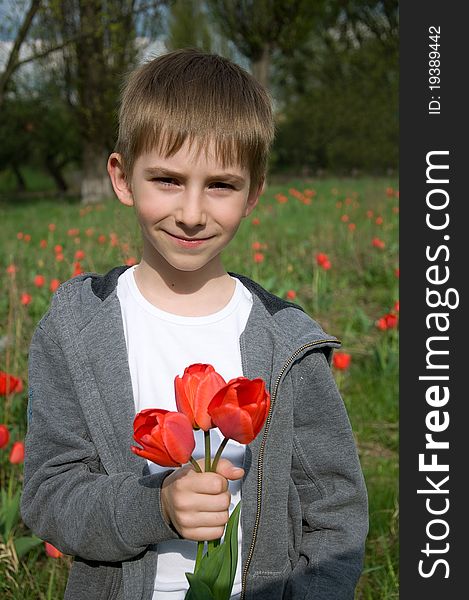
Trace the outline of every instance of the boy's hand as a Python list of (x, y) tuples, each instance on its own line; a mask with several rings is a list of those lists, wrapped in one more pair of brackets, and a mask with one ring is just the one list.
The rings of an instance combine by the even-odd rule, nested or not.
[[(224, 529), (229, 517), (230, 494), (228, 490), (228, 479), (233, 480), (242, 479), (245, 470), (233, 466), (231, 462), (225, 459), (220, 459), (216, 473), (197, 473), (191, 465), (187, 465), (178, 469), (165, 478), (161, 492), (161, 500), (163, 511), (163, 515), (167, 522), (171, 523), (183, 538), (197, 541), (214, 540), (222, 537)], [(200, 459), (198, 463), (203, 470), (204, 459)]]

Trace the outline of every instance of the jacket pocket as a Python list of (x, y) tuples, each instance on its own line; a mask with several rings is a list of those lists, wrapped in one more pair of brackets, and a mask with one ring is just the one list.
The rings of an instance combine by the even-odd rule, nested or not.
[(101, 563), (90, 561), (86, 561), (76, 557), (71, 568), (67, 583), (64, 600), (107, 600), (123, 600), (122, 585), (122, 570), (121, 563)]
[(288, 496), (288, 553), (292, 569), (298, 563), (302, 536), (302, 515), (300, 499), (298, 492), (292, 479), (290, 477)]

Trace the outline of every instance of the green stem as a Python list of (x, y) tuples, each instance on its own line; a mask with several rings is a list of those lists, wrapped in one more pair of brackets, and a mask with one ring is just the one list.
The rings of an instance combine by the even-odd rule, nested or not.
[(51, 559), (53, 560), (52, 567), (49, 579), (47, 595), (47, 600), (52, 600), (52, 591), (55, 573), (56, 563), (57, 559)]
[(216, 472), (216, 468), (218, 464), (218, 462), (223, 451), (230, 438), (225, 437), (221, 443), (214, 458), (212, 465), (212, 471)]
[(210, 435), (210, 431), (204, 431), (205, 451), (205, 472), (209, 472), (212, 470), (211, 465), (211, 456)]
[(197, 472), (201, 473), (202, 471), (199, 465), (195, 459), (191, 456), (189, 460), (190, 460), (190, 462), (193, 466), (196, 472)]
[(197, 546), (197, 552), (195, 564), (194, 573), (198, 573), (197, 572), (200, 566), (200, 563), (203, 557), (203, 553), (205, 542), (203, 541), (198, 541)]

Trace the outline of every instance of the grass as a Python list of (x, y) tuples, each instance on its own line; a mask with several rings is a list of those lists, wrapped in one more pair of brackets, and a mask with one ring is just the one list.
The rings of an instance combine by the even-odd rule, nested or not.
[[(375, 325), (384, 315), (397, 310), (394, 303), (399, 299), (398, 260), (398, 197), (396, 179), (364, 179), (293, 180), (287, 184), (269, 186), (253, 214), (243, 222), (237, 235), (225, 253), (225, 266), (229, 270), (250, 276), (281, 297), (292, 297), (328, 331), (342, 340), (342, 350), (353, 357), (349, 369), (334, 372), (351, 420), (369, 493), (370, 529), (367, 541), (365, 566), (356, 593), (356, 600), (389, 600), (398, 598), (398, 328), (380, 329)], [(84, 207), (72, 199), (64, 200), (14, 198), (4, 186), (0, 206), (2, 229), (0, 272), (0, 369), (19, 377), (27, 384), (27, 355), (30, 337), (37, 322), (47, 308), (50, 298), (49, 284), (54, 277), (62, 281), (73, 275), (76, 250), (82, 250), (81, 268), (86, 271), (104, 272), (113, 266), (139, 257), (140, 239), (132, 211), (112, 201), (96, 206)], [(0, 549), (0, 596), (5, 599), (46, 600), (62, 597), (70, 561), (70, 557), (48, 558), (41, 543), (16, 560), (11, 545), (12, 538), (29, 534), (19, 519)], [(21, 487), (22, 466), (9, 464), (8, 453), (11, 443), (24, 438), (27, 392), (5, 396), (0, 409), (0, 423), (7, 424), (11, 434), (10, 445), (0, 452), (0, 484), (12, 493)], [(326, 253), (332, 266), (326, 271), (317, 265), (316, 254)], [(45, 286), (35, 287), (33, 277), (39, 273), (45, 277)], [(63, 260), (57, 261), (54, 246), (62, 245)], [(28, 304), (21, 304), (22, 293), (32, 296)], [(18, 269), (14, 275), (6, 271), (11, 264)], [(36, 180), (37, 189), (46, 184)]]

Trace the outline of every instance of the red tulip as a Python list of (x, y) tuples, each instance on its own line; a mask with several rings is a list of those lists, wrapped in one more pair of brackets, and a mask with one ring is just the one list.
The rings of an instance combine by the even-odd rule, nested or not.
[(211, 365), (198, 363), (189, 366), (185, 369), (182, 377), (176, 376), (174, 383), (175, 387), (175, 395), (178, 411), (186, 415), (191, 423), (194, 429), (202, 429), (206, 431), (214, 426), (211, 418), (207, 411), (208, 406), (217, 391), (221, 388), (226, 385), (225, 381), (215, 370)]
[(42, 275), (39, 274), (34, 277), (34, 285), (37, 287), (43, 287), (45, 283), (45, 279), (43, 275)]
[(134, 440), (144, 448), (131, 446), (131, 450), (139, 456), (146, 458), (159, 465), (167, 467), (178, 466), (188, 462), (195, 447), (195, 442), (191, 424), (187, 416), (179, 412), (172, 412), (162, 409), (143, 409), (134, 419)]
[(24, 444), (21, 440), (13, 443), (9, 456), (9, 460), (11, 464), (18, 464), (23, 463), (24, 459), (24, 452), (25, 454)]
[(351, 360), (351, 355), (347, 353), (343, 352), (335, 352), (333, 356), (333, 366), (338, 369), (341, 370), (345, 370), (350, 366)]
[(9, 443), (10, 435), (9, 431), (6, 425), (2, 424), (0, 424), (0, 449), (1, 449), (5, 448), (8, 444)]
[(62, 552), (61, 552), (51, 544), (47, 542), (44, 542), (46, 554), (51, 558), (57, 559), (63, 556)]
[(25, 306), (29, 305), (30, 304), (32, 300), (32, 296), (29, 294), (25, 292), (23, 294), (22, 292), (20, 299), (20, 303)]
[(243, 444), (249, 444), (259, 433), (267, 417), (270, 406), (270, 394), (265, 388), (265, 382), (259, 378), (251, 380), (244, 377), (239, 377), (229, 381), (225, 386), (216, 393), (209, 406), (208, 411), (214, 423), (220, 430), (225, 437), (235, 440)]
[(316, 254), (316, 261), (319, 266), (323, 266), (325, 263), (329, 262), (329, 258), (327, 254), (321, 252)]
[(0, 396), (4, 396), (10, 393), (18, 393), (23, 391), (23, 384), (21, 379), (13, 376), (2, 371), (0, 371)]

